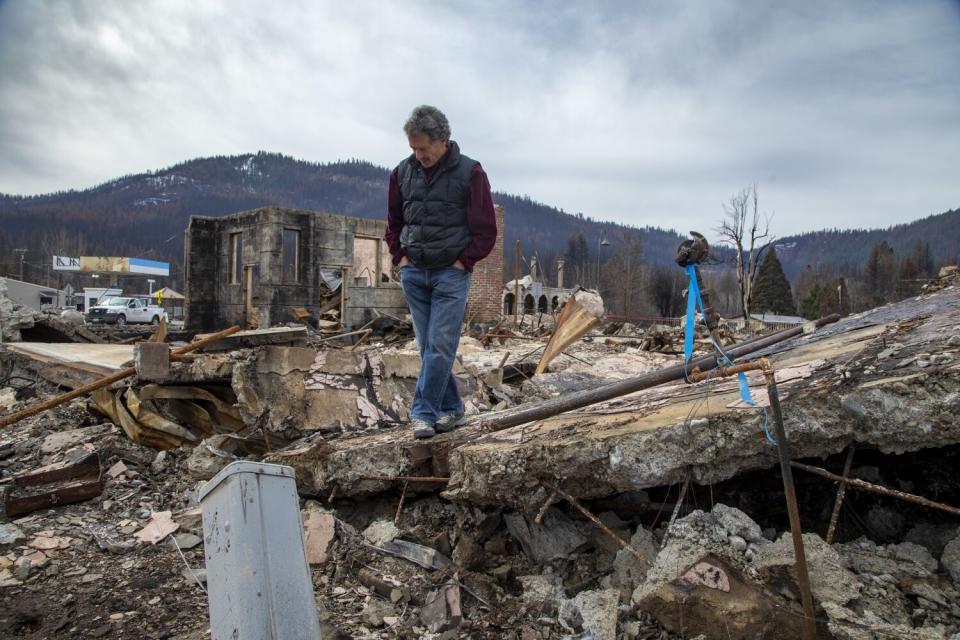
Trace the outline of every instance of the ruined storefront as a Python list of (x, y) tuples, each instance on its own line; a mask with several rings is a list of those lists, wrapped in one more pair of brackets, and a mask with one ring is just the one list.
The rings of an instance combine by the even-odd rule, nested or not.
[[(245, 328), (267, 327), (297, 320), (295, 310), (304, 310), (314, 318), (327, 309), (339, 309), (344, 328), (361, 326), (374, 318), (374, 310), (393, 315), (407, 314), (407, 306), (398, 281), (394, 277), (388, 247), (383, 239), (385, 221), (303, 210), (266, 207), (223, 217), (191, 216), (185, 240), (186, 325), (189, 330), (206, 331), (237, 324)], [(486, 303), (502, 284), (502, 248), (503, 208), (496, 208), (500, 237), (492, 255), (475, 266), (467, 317), (475, 321), (491, 321), (499, 309)]]

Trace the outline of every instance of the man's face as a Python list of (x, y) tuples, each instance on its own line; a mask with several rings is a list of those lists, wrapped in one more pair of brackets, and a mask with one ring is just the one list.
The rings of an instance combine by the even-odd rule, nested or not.
[(428, 135), (421, 133), (412, 135), (408, 136), (409, 144), (414, 153), (416, 158), (424, 168), (428, 168), (432, 167), (441, 159), (448, 149), (448, 140), (431, 141)]

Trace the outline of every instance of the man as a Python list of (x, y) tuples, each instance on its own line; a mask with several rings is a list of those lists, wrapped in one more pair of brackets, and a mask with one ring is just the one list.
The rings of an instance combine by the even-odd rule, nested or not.
[(475, 263), (489, 254), (496, 240), (496, 221), (488, 178), (479, 163), (461, 154), (458, 145), (450, 139), (451, 130), (446, 116), (434, 107), (423, 105), (414, 109), (404, 127), (412, 153), (393, 170), (389, 180), (387, 225), (385, 235), (394, 264), (400, 268), (401, 282), (411, 313), (421, 356), (421, 366), (411, 410), (411, 424), (414, 438), (428, 438), (455, 427), (464, 410), (452, 371), (465, 312), (471, 274)]

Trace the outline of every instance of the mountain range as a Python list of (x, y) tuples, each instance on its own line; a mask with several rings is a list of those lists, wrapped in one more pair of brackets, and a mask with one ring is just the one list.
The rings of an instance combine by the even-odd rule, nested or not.
[[(26, 247), (32, 256), (67, 255), (127, 255), (167, 261), (177, 266), (182, 260), (183, 232), (191, 215), (218, 216), (268, 205), (283, 206), (374, 218), (384, 217), (388, 169), (360, 160), (319, 164), (261, 151), (255, 154), (199, 158), (149, 173), (124, 176), (89, 189), (32, 196), (0, 195), (0, 255), (11, 256), (14, 247)], [(885, 240), (902, 256), (918, 238), (929, 242), (934, 259), (956, 261), (960, 239), (960, 208), (887, 229), (818, 231), (777, 239), (778, 251), (786, 273), (791, 277), (808, 265), (827, 265), (842, 272), (864, 264), (874, 243)], [(563, 253), (571, 236), (583, 233), (594, 259), (601, 232), (613, 241), (623, 234), (640, 234), (644, 261), (656, 264), (672, 264), (675, 248), (685, 238), (675, 231), (652, 227), (636, 228), (569, 213), (526, 197), (496, 192), (493, 198), (506, 209), (505, 251), (511, 263), (514, 244), (520, 238), (525, 256), (536, 250), (542, 258)]]

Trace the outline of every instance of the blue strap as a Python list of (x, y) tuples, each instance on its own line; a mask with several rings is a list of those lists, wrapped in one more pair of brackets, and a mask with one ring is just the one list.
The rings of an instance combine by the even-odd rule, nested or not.
[[(696, 275), (696, 263), (685, 267), (689, 280), (687, 296), (687, 309), (684, 348), (684, 365), (686, 378), (686, 366), (692, 356), (695, 333), (695, 315), (698, 307), (705, 317), (704, 307)], [(740, 396), (744, 403), (754, 408), (756, 404), (752, 397), (747, 379), (744, 373), (740, 372), (738, 376), (739, 382)], [(719, 365), (723, 364), (729, 366), (734, 364), (733, 360), (726, 355), (719, 344), (710, 337), (718, 354), (717, 360)], [(762, 407), (764, 414), (764, 432), (769, 443), (775, 446), (776, 442), (769, 431), (767, 410)]]
[(692, 355), (695, 330), (695, 319), (696, 309), (698, 304), (702, 312), (703, 305), (696, 276), (696, 264), (685, 266), (689, 281), (687, 300), (687, 315), (686, 319), (684, 351), (685, 361), (689, 361)]

